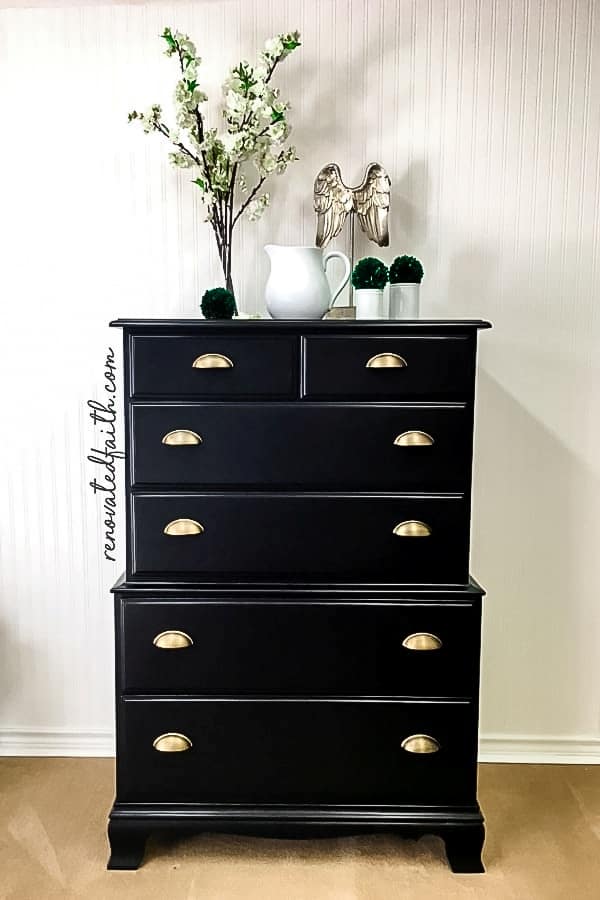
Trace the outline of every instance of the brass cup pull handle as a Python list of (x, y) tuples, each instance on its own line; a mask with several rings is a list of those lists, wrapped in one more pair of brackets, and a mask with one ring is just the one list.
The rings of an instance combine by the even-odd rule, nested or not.
[(403, 357), (398, 354), (389, 352), (375, 355), (368, 360), (365, 367), (370, 368), (386, 368), (390, 367), (401, 368), (407, 367), (407, 362)]
[(233, 368), (234, 364), (230, 358), (222, 354), (216, 353), (207, 353), (201, 355), (195, 359), (191, 366), (194, 368), (204, 369), (227, 368)]
[(432, 531), (431, 527), (425, 523), (417, 520), (408, 520), (397, 524), (393, 530), (393, 534), (400, 537), (427, 537), (431, 535)]
[(183, 649), (192, 646), (193, 642), (192, 638), (185, 632), (177, 630), (168, 630), (156, 635), (153, 640), (153, 645), (160, 649), (173, 650)]
[(424, 446), (430, 446), (434, 444), (434, 439), (428, 433), (418, 430), (413, 430), (409, 431), (406, 431), (398, 435), (394, 441), (394, 445), (403, 447)]
[(191, 749), (192, 743), (188, 737), (179, 733), (166, 733), (157, 737), (153, 742), (153, 748), (160, 752), (182, 752)]
[(421, 632), (408, 635), (402, 642), (402, 646), (407, 649), (413, 651), (430, 651), (439, 650), (442, 646), (442, 642), (440, 638), (432, 633)]
[(429, 735), (423, 734), (416, 734), (408, 737), (403, 740), (401, 746), (406, 752), (418, 754), (430, 754), (440, 751), (440, 745), (438, 741)]
[(164, 534), (175, 536), (196, 535), (204, 532), (204, 528), (202, 524), (192, 519), (185, 518), (181, 518), (172, 521), (167, 524), (164, 529)]
[(169, 432), (163, 436), (162, 441), (163, 444), (171, 446), (198, 445), (202, 443), (202, 437), (194, 431), (187, 429), (177, 429)]

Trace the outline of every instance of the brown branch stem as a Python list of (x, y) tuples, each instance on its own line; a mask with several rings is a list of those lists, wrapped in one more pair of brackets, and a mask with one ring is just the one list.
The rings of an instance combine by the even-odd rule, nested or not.
[(266, 180), (267, 176), (263, 174), (246, 199), (240, 206), (232, 221), (232, 228), (253, 199), (260, 190)]
[(178, 148), (186, 155), (194, 161), (194, 163), (200, 167), (203, 165), (202, 160), (186, 147), (183, 143), (172, 140), (169, 130), (163, 123), (157, 123), (154, 127), (157, 132), (167, 138), (173, 146)]

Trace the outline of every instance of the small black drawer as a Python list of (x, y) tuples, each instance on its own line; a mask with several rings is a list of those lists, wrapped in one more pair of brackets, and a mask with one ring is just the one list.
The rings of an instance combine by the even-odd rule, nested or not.
[(292, 397), (297, 395), (299, 342), (292, 337), (280, 336), (251, 338), (221, 335), (192, 337), (185, 335), (172, 334), (157, 336), (136, 336), (131, 338), (131, 396), (183, 396), (204, 398), (237, 397)]
[[(475, 801), (477, 736), (475, 706), (466, 702), (251, 700), (135, 700), (120, 700), (117, 766), (118, 795), (121, 802), (279, 803), (468, 804)], [(155, 742), (176, 752), (164, 752), (154, 747)]]
[(314, 403), (278, 404), (131, 404), (133, 439), (131, 461), (133, 485), (167, 484), (229, 486), (277, 486), (360, 490), (371, 489), (439, 492), (467, 492), (470, 480), (472, 431), (471, 410), (462, 404), (431, 406)]
[(395, 604), (336, 602), (258, 602), (178, 601), (121, 601), (121, 692), (137, 694), (165, 694), (305, 696), (404, 696), (471, 697), (476, 690), (478, 676), (480, 615), (478, 605), (418, 603)]
[(387, 399), (468, 400), (473, 395), (475, 372), (475, 338), (455, 336), (350, 337), (346, 338), (308, 337), (304, 343), (304, 396), (314, 399), (339, 398), (359, 399), (366, 398), (383, 400)]
[(133, 549), (130, 574), (137, 576), (164, 574), (174, 578), (187, 576), (193, 580), (207, 580), (214, 576), (284, 581), (288, 579), (386, 581), (411, 584), (465, 584), (468, 579), (469, 504), (465, 498), (413, 496), (289, 494), (192, 494), (134, 495), (132, 499)]

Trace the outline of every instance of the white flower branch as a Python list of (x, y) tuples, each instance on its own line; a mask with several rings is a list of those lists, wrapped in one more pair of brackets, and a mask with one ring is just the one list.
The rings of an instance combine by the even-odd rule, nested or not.
[[(266, 180), (273, 173), (282, 174), (296, 157), (295, 148), (284, 146), (290, 131), (287, 119), (288, 104), (279, 100), (279, 91), (269, 85), (278, 64), (300, 45), (298, 32), (279, 35), (267, 41), (254, 67), (244, 60), (231, 70), (223, 86), (225, 98), (223, 113), (227, 129), (220, 133), (214, 128), (208, 128), (200, 106), (208, 98), (198, 85), (198, 69), (202, 61), (196, 54), (196, 47), (187, 35), (166, 28), (162, 36), (166, 44), (166, 56), (177, 56), (181, 76), (175, 88), (176, 129), (170, 129), (162, 120), (162, 109), (156, 104), (146, 113), (130, 112), (129, 120), (139, 119), (145, 132), (155, 131), (168, 140), (174, 149), (169, 155), (170, 163), (181, 168), (197, 168), (199, 175), (193, 180), (199, 189), (215, 236), (227, 287), (232, 291), (231, 254), (233, 228), (246, 211), (250, 220), (256, 220), (269, 204), (269, 194), (260, 192)], [(253, 162), (259, 179), (249, 191), (242, 165)], [(235, 211), (236, 187), (245, 195)]]

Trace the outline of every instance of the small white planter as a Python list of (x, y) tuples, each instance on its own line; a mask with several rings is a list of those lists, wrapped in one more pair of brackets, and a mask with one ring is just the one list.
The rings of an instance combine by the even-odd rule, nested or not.
[(384, 317), (383, 308), (383, 290), (375, 289), (354, 289), (354, 297), (356, 309), (356, 319), (380, 319)]
[(390, 283), (389, 294), (390, 299), (389, 304), (389, 319), (419, 319), (419, 294), (420, 284), (416, 283)]

